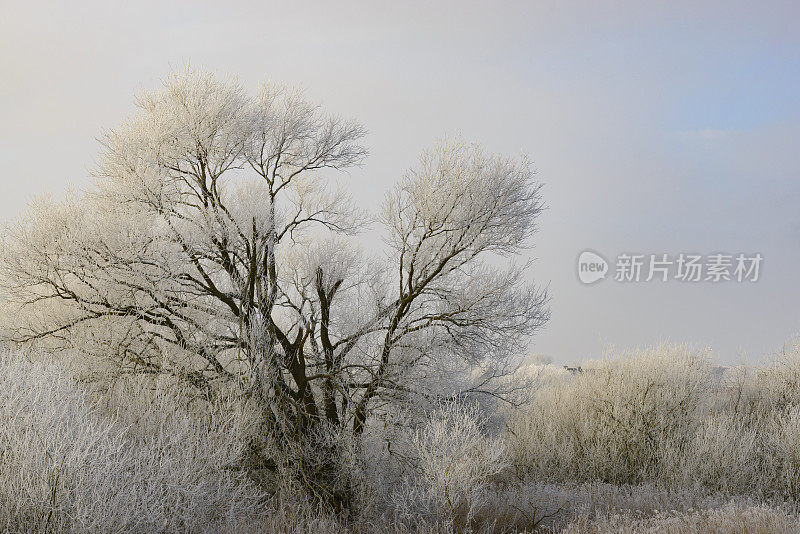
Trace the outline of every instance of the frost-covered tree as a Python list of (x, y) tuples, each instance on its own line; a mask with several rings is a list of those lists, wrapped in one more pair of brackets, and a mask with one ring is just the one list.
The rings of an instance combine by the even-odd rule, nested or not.
[(220, 381), (241, 380), (261, 403), (270, 433), (290, 440), (323, 423), (358, 435), (370, 420), (409, 400), (483, 393), (502, 398), (513, 358), (548, 317), (545, 293), (526, 283), (525, 269), (503, 260), (525, 247), (542, 209), (539, 185), (528, 161), (490, 155), (462, 141), (443, 141), (424, 154), (387, 197), (379, 216), (388, 243), (384, 254), (373, 257), (360, 251), (354, 237), (369, 219), (332, 180), (331, 173), (361, 164), (366, 154), (363, 126), (326, 113), (295, 90), (266, 84), (251, 97), (237, 83), (191, 70), (167, 77), (161, 89), (140, 95), (137, 114), (104, 136), (91, 190), (60, 201), (42, 200), (4, 234), (1, 270), (6, 312), (5, 338), (17, 342), (44, 340), (106, 357), (120, 372), (172, 374), (211, 392)]

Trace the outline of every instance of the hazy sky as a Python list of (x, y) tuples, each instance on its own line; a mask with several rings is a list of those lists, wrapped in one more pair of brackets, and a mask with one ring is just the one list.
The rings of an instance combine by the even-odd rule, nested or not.
[[(438, 137), (456, 132), (497, 152), (530, 154), (537, 167), (548, 206), (533, 252), (532, 277), (551, 288), (552, 320), (530, 349), (564, 364), (600, 354), (608, 345), (622, 348), (668, 340), (712, 347), (722, 363), (758, 359), (775, 351), (800, 329), (800, 6), (777, 2), (664, 2), (359, 2), (40, 2), (3, 0), (0, 24), (0, 220), (15, 218), (34, 194), (88, 183), (86, 175), (97, 153), (96, 137), (131, 113), (136, 90), (156, 86), (164, 73), (191, 64), (236, 76), (251, 89), (264, 79), (302, 85), (331, 111), (360, 120), (368, 129), (369, 160), (348, 178), (359, 201), (375, 206), (389, 185)], [(613, 261), (619, 253), (761, 253), (765, 259), (757, 283), (621, 283), (608, 279), (586, 287), (576, 278), (576, 256), (587, 247)]]

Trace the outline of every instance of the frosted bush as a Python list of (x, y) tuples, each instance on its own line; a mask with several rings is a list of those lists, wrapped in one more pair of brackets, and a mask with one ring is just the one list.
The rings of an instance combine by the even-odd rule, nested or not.
[(147, 398), (137, 397), (131, 389), (143, 384), (125, 384), (127, 403), (120, 402), (113, 418), (102, 413), (59, 364), (7, 354), (0, 355), (0, 498), (0, 523), (6, 530), (40, 532), (216, 532), (255, 515), (264, 503), (264, 495), (242, 475), (223, 468), (238, 456), (235, 437), (241, 425), (242, 414), (221, 405), (211, 405), (202, 419), (179, 404), (169, 390), (156, 388)]
[(662, 479), (666, 479), (673, 485), (682, 485), (686, 487), (698, 486), (713, 491), (731, 492), (740, 494), (749, 493), (757, 493), (761, 491), (755, 482), (764, 478), (767, 467), (755, 460), (765, 457), (764, 444), (758, 431), (733, 414), (723, 412), (707, 416), (701, 423), (688, 448), (683, 451), (675, 451), (662, 457)]
[(711, 364), (710, 354), (680, 346), (663, 346), (583, 365), (584, 371), (563, 382), (547, 384), (535, 393), (529, 406), (510, 418), (508, 439), (511, 462), (520, 475), (555, 481), (604, 481), (619, 484), (655, 483), (671, 487), (695, 487), (702, 491), (718, 491), (727, 494), (748, 494), (759, 498), (800, 499), (800, 357), (796, 344), (776, 361), (754, 369), (735, 368), (722, 373)]
[(661, 347), (615, 359), (610, 357), (576, 375), (572, 380), (551, 384), (539, 390), (524, 414), (512, 418), (510, 446), (515, 463), (534, 473), (559, 477), (600, 480), (621, 483), (638, 483), (658, 474), (659, 463), (662, 453), (685, 450), (702, 420), (700, 414), (708, 401), (713, 379), (709, 357), (705, 352), (696, 352), (684, 347)]
[(800, 500), (800, 406), (792, 406), (787, 413), (778, 415), (769, 424), (767, 434), (769, 438), (768, 442), (774, 452), (772, 458), (775, 463), (775, 470), (778, 474), (778, 482), (783, 494), (794, 500)]
[(493, 476), (497, 475), (507, 466), (504, 443), (487, 435), (481, 429), (481, 422), (473, 408), (454, 403), (441, 406), (431, 416), (424, 426), (415, 433), (412, 439), (411, 448), (430, 497), (440, 510), (446, 510), (452, 518), (457, 529), (471, 517), (474, 507), (479, 506)]
[(724, 532), (730, 534), (793, 534), (799, 531), (797, 517), (783, 510), (763, 505), (740, 506), (734, 503), (723, 507), (707, 510), (693, 510), (678, 512), (658, 512), (647, 518), (625, 513), (610, 513), (603, 517), (594, 519), (588, 516), (580, 517), (558, 532), (562, 534), (631, 534), (643, 533), (664, 534), (715, 534)]

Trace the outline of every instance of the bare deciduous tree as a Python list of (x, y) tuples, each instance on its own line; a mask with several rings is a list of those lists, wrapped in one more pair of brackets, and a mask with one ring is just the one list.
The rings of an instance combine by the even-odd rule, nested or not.
[(202, 72), (188, 71), (168, 77), (160, 90), (143, 94), (137, 101), (139, 113), (101, 138), (103, 147), (91, 191), (57, 202), (40, 200), (18, 224), (6, 230), (1, 264), (4, 295), (11, 304), (6, 339), (21, 342), (42, 339), (99, 351), (125, 372), (170, 373), (212, 390), (217, 380), (245, 379), (263, 407), (271, 431), (290, 440), (323, 422), (359, 434), (371, 415), (385, 413), (389, 405), (418, 396), (452, 396), (481, 392), (502, 397), (508, 362), (548, 317), (545, 293), (525, 283), (525, 269), (501, 261), (524, 248), (542, 209), (539, 185), (528, 162), (490, 155), (460, 141), (443, 141), (424, 154), (387, 197), (379, 217), (387, 233), (387, 254), (373, 259), (353, 245), (353, 238), (367, 219), (326, 174), (361, 164), (366, 154), (363, 126), (325, 113), (295, 90), (265, 84), (254, 97), (248, 97), (239, 85)]

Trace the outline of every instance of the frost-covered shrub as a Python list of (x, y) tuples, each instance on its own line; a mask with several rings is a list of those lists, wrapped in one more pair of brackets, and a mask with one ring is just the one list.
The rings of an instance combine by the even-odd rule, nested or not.
[(593, 518), (586, 516), (578, 518), (559, 532), (563, 534), (632, 534), (644, 532), (666, 534), (715, 534), (723, 532), (731, 534), (794, 534), (799, 530), (797, 517), (779, 508), (773, 508), (766, 505), (739, 505), (734, 503), (720, 508), (701, 510), (658, 512), (648, 517), (643, 517), (628, 513), (609, 513), (605, 517)]
[(505, 457), (505, 447), (501, 440), (487, 435), (481, 428), (481, 421), (474, 408), (454, 403), (439, 407), (424, 425), (412, 437), (411, 450), (420, 471), (427, 495), (439, 510), (445, 510), (452, 518), (457, 529), (471, 518), (473, 509), (481, 504), (491, 479), (502, 471), (507, 465)]
[(513, 417), (510, 426), (510, 449), (516, 465), (532, 473), (559, 478), (590, 480), (595, 479), (619, 483), (638, 483), (659, 475), (660, 462), (664, 455), (685, 451), (702, 423), (702, 415), (714, 379), (708, 354), (681, 347), (652, 349), (620, 359), (608, 358), (583, 371), (570, 380), (550, 384), (537, 391), (533, 401), (523, 414)]
[(654, 483), (671, 487), (691, 487), (730, 494), (746, 494), (761, 498), (800, 498), (800, 351), (796, 346), (784, 352), (778, 360), (756, 368), (733, 368), (722, 373), (711, 364), (709, 353), (680, 346), (668, 346), (630, 353), (621, 359), (608, 358), (583, 367), (584, 371), (564, 381), (547, 384), (536, 392), (530, 404), (510, 418), (508, 440), (511, 461), (519, 474), (554, 481), (600, 481), (631, 484)]
[(246, 414), (233, 408), (231, 400), (220, 400), (192, 408), (189, 402), (178, 402), (179, 397), (166, 384), (123, 381), (107, 398), (107, 407), (101, 410), (60, 364), (4, 353), (0, 359), (0, 527), (11, 531), (52, 532), (216, 532), (255, 516), (264, 504), (264, 494), (242, 474), (225, 468), (239, 457), (238, 439)]
[(776, 415), (767, 428), (766, 434), (768, 438), (767, 442), (770, 447), (771, 457), (774, 463), (773, 470), (777, 474), (776, 481), (781, 493), (795, 500), (800, 500), (800, 406), (792, 406), (787, 413)]
[(759, 492), (755, 480), (764, 479), (766, 466), (756, 460), (765, 456), (764, 444), (760, 432), (734, 415), (726, 412), (718, 412), (707, 415), (699, 426), (688, 449), (680, 453), (666, 454), (662, 459), (662, 480), (666, 480), (673, 486), (693, 487), (699, 486), (711, 491), (721, 491), (741, 494)]
[(415, 426), (372, 425), (358, 441), (353, 477), (356, 482), (355, 518), (361, 530), (371, 524), (367, 531), (385, 532), (390, 524), (396, 532), (450, 532), (454, 529), (475, 532), (493, 532), (494, 514), (482, 514), (494, 501), (508, 465), (503, 438), (492, 431), (493, 426), (477, 404), (448, 403), (439, 404), (421, 418)]

